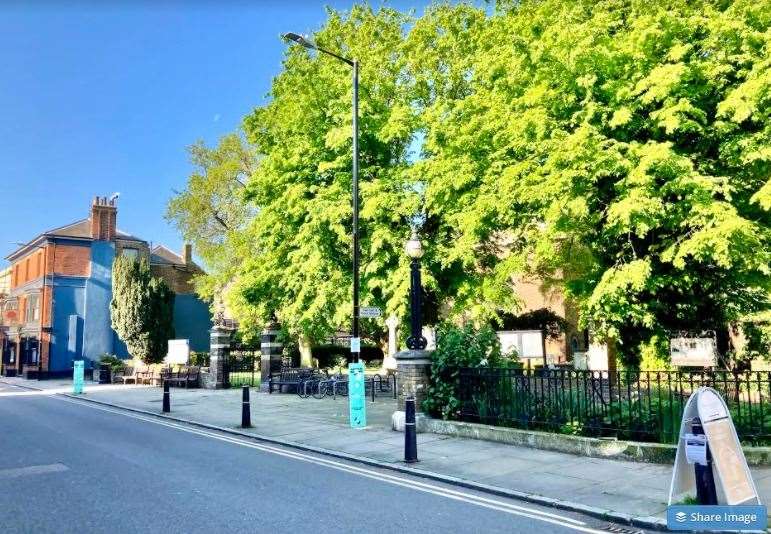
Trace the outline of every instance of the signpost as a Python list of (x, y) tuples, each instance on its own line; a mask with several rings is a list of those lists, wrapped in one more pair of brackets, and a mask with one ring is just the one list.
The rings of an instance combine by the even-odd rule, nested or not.
[(361, 307), (360, 310), (360, 318), (378, 318), (382, 316), (382, 310), (377, 307)]
[(365, 368), (363, 362), (358, 362), (349, 364), (349, 408), (350, 426), (353, 428), (362, 428), (366, 427), (365, 382)]
[(77, 360), (73, 362), (73, 394), (78, 395), (83, 393), (84, 377), (84, 360)]
[(714, 367), (716, 364), (717, 351), (715, 339), (710, 337), (677, 337), (670, 339), (670, 353), (672, 365), (679, 367), (685, 366), (690, 367)]

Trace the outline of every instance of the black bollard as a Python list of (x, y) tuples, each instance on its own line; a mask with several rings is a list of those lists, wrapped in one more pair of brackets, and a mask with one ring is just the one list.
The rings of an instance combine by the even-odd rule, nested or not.
[(163, 405), (162, 409), (163, 413), (170, 413), (170, 398), (169, 383), (165, 378), (163, 381)]
[[(695, 475), (697, 499), (700, 505), (717, 505), (717, 500), (716, 489), (712, 467), (712, 461), (708, 442), (706, 445), (706, 453), (707, 465), (705, 466), (698, 463), (694, 463), (695, 471)], [(694, 418), (692, 425), (692, 433), (695, 435), (704, 435), (703, 427), (699, 418)]]
[(242, 387), (242, 419), (241, 428), (251, 428), (250, 406), (249, 387), (247, 384)]
[(413, 463), (418, 461), (417, 452), (416, 429), (415, 402), (416, 402), (414, 396), (410, 396), (405, 399), (405, 463)]

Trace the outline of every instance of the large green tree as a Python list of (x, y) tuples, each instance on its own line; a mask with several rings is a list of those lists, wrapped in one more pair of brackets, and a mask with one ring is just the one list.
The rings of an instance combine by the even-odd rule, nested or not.
[(167, 205), (166, 218), (175, 226), (186, 241), (191, 243), (206, 267), (206, 274), (196, 279), (196, 288), (199, 294), (210, 299), (218, 295), (236, 276), (244, 257), (252, 253), (244, 231), (256, 210), (244, 200), (245, 185), (257, 167), (259, 160), (257, 153), (238, 132), (223, 136), (214, 147), (208, 147), (201, 140), (188, 147), (189, 158), (194, 169), (188, 178), (184, 189), (176, 192)]
[[(547, 1), (508, 2), (483, 24), (480, 11), (440, 8), (467, 48), (443, 45), (452, 35), (440, 16), (418, 22), (430, 37), (413, 59), (413, 68), (431, 83), (419, 115), (426, 134), (425, 157), (415, 168), (427, 181), (427, 211), (448, 229), (435, 237), (446, 261), (460, 260), (470, 271), (483, 274), (479, 287), (526, 272), (560, 284), (580, 303), (583, 321), (601, 336), (618, 340), (629, 363), (634, 363), (639, 343), (665, 330), (719, 328), (768, 306), (770, 220), (763, 207), (769, 174), (769, 64), (771, 5), (768, 1), (604, 1)], [(442, 58), (448, 48), (452, 68), (436, 69), (424, 58)]]
[(112, 327), (127, 347), (130, 355), (147, 363), (160, 363), (166, 355), (168, 340), (174, 338), (173, 316), (174, 294), (163, 279), (152, 277), (147, 258), (136, 259), (121, 255), (115, 258), (112, 273), (112, 299), (110, 304)]
[[(408, 284), (407, 263), (402, 250), (411, 223), (419, 222), (426, 249), (423, 267), (430, 300), (448, 316), (486, 321), (518, 307), (511, 283), (513, 276), (535, 276), (562, 289), (579, 304), (582, 322), (603, 338), (615, 339), (631, 364), (640, 345), (677, 330), (720, 329), (768, 310), (771, 188), (770, 53), (771, 0), (723, 0), (526, 0), (498, 2), (493, 10), (464, 4), (431, 6), (418, 18), (389, 9), (354, 6), (350, 12), (330, 11), (327, 22), (312, 37), (324, 47), (361, 61), (362, 301), (404, 315)], [(282, 70), (273, 81), (269, 102), (244, 118), (244, 130), (251, 149), (264, 157), (249, 173), (243, 197), (252, 208), (239, 235), (245, 244), (232, 294), (235, 311), (256, 325), (274, 313), (292, 330), (317, 338), (347, 324), (351, 299), (350, 116), (351, 85), (348, 67), (331, 58), (289, 45)]]

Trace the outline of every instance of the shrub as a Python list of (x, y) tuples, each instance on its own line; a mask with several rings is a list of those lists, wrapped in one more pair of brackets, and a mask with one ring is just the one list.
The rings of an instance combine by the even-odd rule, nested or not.
[(100, 358), (99, 364), (106, 364), (110, 366), (112, 373), (115, 373), (124, 370), (127, 364), (127, 362), (121, 359), (114, 355), (105, 353)]
[[(322, 345), (311, 348), (312, 357), (317, 360), (318, 367), (324, 369), (339, 366), (339, 360), (342, 359), (346, 364), (352, 361), (349, 347), (340, 345)], [(383, 360), (384, 354), (380, 347), (369, 345), (361, 345), (360, 360), (366, 363), (378, 360)]]
[(194, 366), (205, 367), (209, 367), (210, 363), (210, 352), (191, 351), (189, 358), (190, 365)]
[(450, 324), (441, 324), (437, 330), (437, 348), (432, 354), (432, 366), (431, 383), (427, 390), (427, 395), (421, 406), (432, 415), (448, 419), (457, 416), (460, 406), (458, 395), (459, 381), (459, 367), (500, 367), (509, 365), (509, 360), (502, 357), (499, 339), (494, 331), (489, 325), (477, 330), (470, 324), (460, 327)]

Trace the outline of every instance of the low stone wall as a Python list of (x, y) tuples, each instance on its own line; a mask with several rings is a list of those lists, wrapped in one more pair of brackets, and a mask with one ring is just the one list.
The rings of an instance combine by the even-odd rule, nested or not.
[[(600, 458), (612, 458), (642, 462), (669, 464), (674, 462), (676, 451), (675, 445), (665, 444), (636, 442), (566, 435), (544, 432), (492, 426), (472, 423), (425, 418), (421, 423), (422, 431), (452, 436), (483, 440)], [(771, 447), (743, 447), (749, 465), (771, 465)]]

